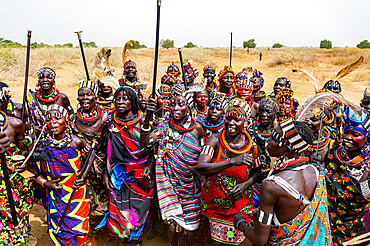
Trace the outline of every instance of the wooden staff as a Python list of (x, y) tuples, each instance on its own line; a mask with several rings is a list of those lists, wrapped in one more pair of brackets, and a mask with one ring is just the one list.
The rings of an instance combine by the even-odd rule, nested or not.
[(160, 14), (161, 0), (157, 0), (157, 17), (156, 30), (156, 34), (155, 51), (154, 64), (153, 81), (152, 94), (152, 98), (155, 98), (156, 84), (157, 71), (158, 61), (159, 40), (159, 36), (160, 18)]
[[(10, 182), (10, 179), (7, 166), (5, 154), (1, 155), (1, 167), (4, 177), (5, 186), (10, 208), (12, 220), (13, 222), (15, 234), (18, 236), (20, 235), (20, 230), (18, 222), (17, 215), (15, 208), (15, 204), (14, 202), (13, 195)], [(0, 132), (4, 131), (3, 130), (3, 127), (1, 127)]]
[(89, 73), (88, 74), (88, 69), (85, 56), (83, 48), (82, 40), (81, 39), (81, 35), (82, 31), (76, 31), (75, 34), (76, 32), (79, 42), (79, 44), (83, 60), (87, 80), (90, 80)]
[(232, 39), (233, 35), (231, 31), (230, 47), (230, 68), (232, 65), (232, 42), (233, 44)]
[(27, 92), (28, 88), (28, 83), (29, 65), (30, 51), (30, 47), (31, 35), (32, 31), (28, 30), (27, 37), (27, 44), (26, 61), (25, 79), (24, 87), (23, 100), (23, 102), (21, 114), (21, 120), (24, 124), (25, 109), (26, 105)]
[[(61, 218), (58, 224), (57, 228), (55, 232), (56, 236), (58, 234), (65, 218), (67, 212), (69, 208), (72, 201), (74, 195), (77, 189), (75, 188), (73, 188), (72, 192), (69, 199)], [(82, 176), (86, 170), (87, 167), (91, 156), (95, 147), (95, 143), (94, 141), (89, 152), (86, 160), (84, 165), (80, 167), (79, 174), (77, 178), (77, 179), (81, 179), (82, 177)]]
[(180, 61), (182, 72), (183, 81), (186, 88), (187, 84), (185, 76), (185, 71), (183, 63), (182, 51), (181, 48), (178, 49)]

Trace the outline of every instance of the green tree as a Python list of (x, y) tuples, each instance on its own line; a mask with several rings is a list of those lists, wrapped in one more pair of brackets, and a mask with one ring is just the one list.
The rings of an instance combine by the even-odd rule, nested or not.
[(175, 48), (174, 45), (174, 41), (172, 40), (167, 39), (165, 40), (162, 39), (160, 42), (161, 47), (164, 48), (168, 49), (171, 48)]
[(274, 43), (276, 44), (273, 44), (272, 48), (281, 48), (285, 46), (279, 43)]
[(332, 42), (328, 40), (324, 39), (326, 40), (321, 40), (320, 44), (320, 48), (331, 49), (332, 47)]
[(139, 41), (134, 41), (134, 44), (133, 49), (147, 48), (147, 46), (143, 44), (140, 44)]
[(65, 47), (69, 48), (73, 48), (73, 44), (71, 43), (68, 43), (64, 44), (60, 45), (62, 44), (55, 44), (54, 47), (59, 48)]
[(370, 48), (370, 42), (368, 40), (364, 40), (362, 41), (358, 44), (357, 45), (358, 48), (363, 49)]
[(189, 42), (183, 47), (186, 48), (194, 48), (198, 46), (192, 43), (193, 42)]
[(247, 41), (244, 41), (243, 44), (243, 48), (255, 48), (256, 46), (255, 39), (251, 39)]

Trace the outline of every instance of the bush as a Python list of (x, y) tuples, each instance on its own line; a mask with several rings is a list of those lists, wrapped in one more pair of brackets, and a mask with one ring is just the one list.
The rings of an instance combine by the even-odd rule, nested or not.
[(61, 44), (63, 45), (57, 44), (55, 44), (54, 47), (57, 48), (61, 48), (65, 47), (69, 48), (73, 48), (73, 44), (71, 43), (67, 43), (65, 44)]
[(83, 47), (95, 47), (93, 48), (97, 47), (97, 46), (95, 42), (91, 42), (87, 43), (88, 42), (82, 42)]
[(357, 48), (363, 49), (370, 48), (370, 42), (367, 41), (369, 40), (363, 40), (363, 41), (358, 44), (357, 43)]
[(255, 39), (251, 39), (247, 41), (244, 41), (243, 44), (243, 48), (255, 48), (256, 46)]
[(160, 43), (161, 47), (164, 48), (168, 49), (171, 48), (175, 48), (174, 45), (174, 41), (172, 40), (167, 39), (165, 40), (161, 40)]
[(16, 48), (23, 47), (23, 45), (17, 42), (12, 42), (14, 41), (3, 39), (5, 38), (0, 38), (0, 47), (3, 48)]
[(186, 48), (194, 48), (198, 46), (192, 43), (193, 42), (189, 42), (183, 47)]
[(147, 46), (143, 44), (140, 44), (139, 41), (134, 41), (134, 44), (133, 49), (147, 48)]
[(322, 40), (320, 43), (320, 48), (331, 49), (332, 47), (332, 42), (328, 40), (324, 39), (326, 40)]
[(273, 44), (272, 48), (280, 48), (285, 47), (283, 45), (279, 43), (274, 43), (276, 44)]

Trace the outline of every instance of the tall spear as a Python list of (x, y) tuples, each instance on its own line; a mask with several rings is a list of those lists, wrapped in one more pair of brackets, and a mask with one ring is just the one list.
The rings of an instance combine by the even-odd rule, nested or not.
[(21, 114), (21, 120), (24, 124), (24, 119), (25, 113), (26, 103), (28, 83), (29, 65), (30, 51), (30, 47), (31, 35), (32, 31), (28, 30), (27, 37), (27, 45), (26, 62), (25, 78), (24, 89), (23, 98), (23, 102)]
[(230, 47), (230, 68), (232, 65), (232, 39), (233, 35), (231, 31)]
[(81, 36), (82, 31), (76, 31), (75, 34), (76, 32), (79, 42), (79, 44), (83, 60), (87, 80), (91, 80), (90, 79), (89, 75), (86, 61), (82, 43)]
[(185, 71), (183, 63), (182, 52), (181, 48), (178, 49), (180, 61), (182, 72), (182, 76), (185, 87), (187, 87), (187, 85), (185, 75)]
[(155, 50), (154, 65), (153, 80), (152, 95), (150, 95), (154, 98), (155, 98), (156, 84), (157, 70), (158, 62), (158, 58), (159, 40), (159, 36), (160, 18), (160, 14), (161, 0), (157, 0), (157, 16), (156, 31), (156, 35)]

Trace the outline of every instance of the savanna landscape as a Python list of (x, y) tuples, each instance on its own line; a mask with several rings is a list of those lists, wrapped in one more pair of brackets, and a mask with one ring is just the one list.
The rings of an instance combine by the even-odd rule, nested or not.
[[(248, 66), (261, 71), (265, 80), (263, 90), (271, 94), (273, 84), (278, 77), (286, 77), (291, 80), (295, 98), (302, 104), (307, 97), (314, 95), (314, 89), (306, 76), (291, 72), (295, 68), (300, 68), (306, 70), (315, 76), (319, 82), (320, 89), (327, 80), (334, 79), (337, 72), (347, 65), (357, 60), (360, 56), (364, 56), (364, 62), (358, 69), (340, 80), (344, 97), (358, 105), (362, 97), (365, 88), (370, 86), (370, 49), (344, 48), (325, 49), (311, 48), (286, 48), (274, 49), (262, 48), (250, 49), (234, 48), (233, 53), (232, 65), (236, 73)], [(56, 70), (56, 84), (59, 90), (68, 96), (75, 110), (77, 106), (77, 85), (78, 81), (85, 78), (85, 73), (79, 48), (37, 48), (31, 49), (30, 68), (28, 83), (28, 89), (34, 89), (37, 81), (37, 70), (44, 65)], [(17, 102), (22, 102), (24, 80), (26, 48), (15, 48), (11, 49), (1, 48), (0, 53), (0, 81), (7, 83), (11, 88), (12, 99)], [(229, 50), (225, 48), (184, 48), (183, 53), (184, 61), (191, 60), (200, 73), (196, 81), (200, 81), (202, 77), (202, 70), (204, 65), (210, 63), (216, 67), (216, 73), (225, 65), (229, 65)], [(129, 50), (127, 58), (133, 60), (137, 63), (139, 76), (142, 82), (147, 83), (148, 87), (147, 97), (151, 91), (152, 84), (154, 49), (144, 48), (144, 49)], [(39, 246), (53, 245), (47, 233), (47, 225), (44, 221), (45, 211), (39, 206), (34, 206), (30, 219), (32, 227), (32, 233), (37, 236)], [(160, 49), (157, 85), (159, 85), (161, 76), (163, 76), (168, 65), (172, 62), (180, 64), (177, 49)], [(115, 69), (115, 78), (122, 78), (123, 65), (121, 57), (122, 48), (116, 47), (112, 48), (111, 67)], [(85, 48), (85, 54), (90, 72), (96, 54), (101, 48)], [(149, 245), (161, 245), (165, 244), (159, 235), (156, 240), (150, 241)], [(262, 61), (259, 60), (259, 52), (263, 53)]]

